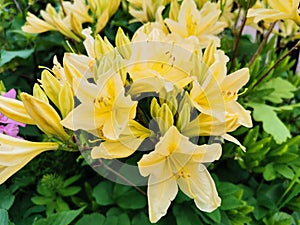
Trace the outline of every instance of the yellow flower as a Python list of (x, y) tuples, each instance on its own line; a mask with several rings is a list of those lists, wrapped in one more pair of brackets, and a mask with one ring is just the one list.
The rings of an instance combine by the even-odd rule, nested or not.
[(33, 120), (38, 127), (45, 133), (49, 136), (56, 136), (62, 139), (63, 140), (68, 140), (70, 136), (66, 133), (64, 129), (60, 123), (61, 119), (57, 112), (55, 110), (50, 104), (43, 101), (37, 98), (26, 93), (21, 93), (21, 98), (25, 108), (28, 114)]
[(194, 1), (192, 0), (184, 0), (180, 8), (177, 21), (167, 18), (165, 21), (171, 32), (181, 36), (185, 38), (191, 36), (196, 36), (199, 40), (201, 47), (204, 48), (213, 40), (219, 45), (220, 41), (216, 35), (223, 31), (226, 26), (225, 22), (220, 22), (219, 19), (221, 12), (218, 8), (217, 4), (209, 2), (206, 2), (202, 8), (198, 10)]
[(202, 211), (211, 212), (220, 206), (221, 199), (219, 197), (214, 182), (203, 163), (213, 162), (215, 160), (219, 159), (221, 152), (221, 147), (219, 144), (205, 145), (199, 146), (192, 143), (188, 140), (188, 138), (179, 133), (176, 127), (172, 126), (160, 140), (156, 145), (154, 151), (142, 157), (142, 158), (138, 163), (139, 169), (142, 176), (149, 176), (148, 185), (148, 200), (150, 221), (153, 223), (157, 222), (160, 218), (166, 214), (167, 210), (170, 205), (171, 201), (175, 198), (178, 191), (178, 185), (185, 194), (194, 200), (197, 207)]
[(84, 0), (75, 0), (73, 4), (69, 2), (64, 1), (62, 2), (63, 6), (57, 14), (55, 8), (51, 4), (47, 4), (45, 12), (43, 9), (40, 13), (43, 19), (40, 19), (31, 13), (28, 13), (26, 20), (26, 24), (22, 28), (23, 32), (34, 33), (40, 33), (52, 30), (58, 31), (64, 35), (77, 41), (81, 41), (82, 33), (81, 35), (82, 29), (82, 23), (89, 22), (93, 22), (93, 20), (88, 14), (88, 6), (86, 5)]
[(91, 156), (93, 159), (98, 158), (112, 159), (117, 158), (124, 158), (129, 156), (134, 153), (143, 141), (151, 135), (150, 130), (144, 127), (140, 124), (134, 120), (130, 120), (128, 124), (117, 140), (112, 140), (106, 139), (98, 146), (93, 148), (91, 152)]
[(113, 140), (117, 140), (127, 125), (129, 120), (134, 118), (137, 102), (131, 100), (130, 96), (125, 96), (125, 92), (122, 81), (119, 74), (107, 74), (102, 76), (97, 85), (90, 83), (84, 78), (77, 81), (78, 83), (78, 87), (75, 91), (75, 96), (80, 100), (81, 104), (68, 114), (68, 115), (62, 122), (63, 126), (73, 130), (82, 129), (96, 132), (101, 137), (103, 136), (108, 139)]
[(192, 79), (189, 74), (191, 66), (191, 62), (188, 60), (191, 58), (192, 52), (186, 49), (181, 46), (171, 42), (165, 42), (160, 36), (164, 37), (163, 34), (157, 34), (157, 38), (154, 35), (153, 39), (142, 41), (139, 38), (139, 41), (133, 40), (131, 47), (131, 58), (127, 61), (125, 65), (128, 72), (133, 81), (130, 93), (136, 94), (138, 91), (147, 92), (158, 92), (165, 87), (168, 90), (173, 89), (173, 86), (183, 87), (192, 81)]
[(159, 7), (167, 5), (170, 1), (171, 0), (127, 0), (129, 3), (129, 12), (135, 19), (131, 22), (139, 21), (143, 23), (149, 22), (151, 21), (155, 21), (157, 10), (158, 12)]
[(298, 9), (300, 1), (298, 0), (268, 0), (268, 4), (270, 8), (266, 8), (250, 9), (248, 13), (247, 17), (254, 17), (254, 22), (257, 23), (262, 20), (263, 20), (268, 23), (270, 23), (279, 20), (290, 19), (297, 23), (299, 26), (300, 24), (300, 17)]
[(0, 112), (2, 113), (9, 118), (15, 120), (15, 121), (27, 124), (35, 125), (35, 121), (29, 116), (24, 106), (23, 102), (18, 100), (1, 96), (0, 97)]
[(110, 0), (88, 0), (88, 4), (93, 14), (97, 19), (96, 25), (95, 34), (99, 33), (105, 26), (109, 20), (110, 17), (115, 14), (115, 13), (119, 7), (120, 3), (120, 0), (116, 0), (112, 1)]
[(214, 44), (210, 44), (203, 54), (203, 63), (199, 65), (203, 73), (199, 74), (195, 74), (196, 70), (192, 72), (195, 75), (196, 79), (193, 84), (190, 94), (194, 106), (201, 112), (215, 117), (221, 121), (225, 121), (226, 113), (230, 113), (233, 112), (239, 114), (239, 121), (243, 126), (251, 127), (252, 125), (250, 113), (245, 111), (236, 101), (238, 96), (239, 89), (249, 81), (249, 69), (244, 68), (227, 75), (226, 64), (229, 58), (220, 50), (216, 50), (216, 46)]
[(19, 170), (24, 166), (31, 160), (36, 156), (41, 153), (48, 150), (54, 150), (58, 149), (58, 144), (51, 142), (32, 142), (2, 134), (0, 134), (0, 184), (4, 183), (7, 179)]

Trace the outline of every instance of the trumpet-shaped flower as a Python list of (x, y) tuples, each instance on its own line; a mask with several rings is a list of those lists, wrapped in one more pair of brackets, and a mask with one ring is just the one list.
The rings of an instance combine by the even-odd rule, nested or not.
[(188, 140), (188, 138), (179, 133), (176, 127), (172, 126), (165, 134), (156, 145), (154, 151), (142, 157), (138, 164), (141, 175), (145, 176), (149, 176), (148, 185), (148, 204), (150, 221), (154, 223), (158, 221), (161, 217), (165, 215), (172, 200), (175, 198), (178, 191), (178, 185), (183, 192), (188, 196), (193, 199), (197, 207), (202, 211), (211, 212), (219, 206), (221, 201), (218, 195), (214, 182), (203, 163), (213, 162), (215, 160), (219, 159), (221, 152), (221, 147), (219, 144), (205, 145), (199, 146), (192, 143)]
[(58, 31), (64, 35), (77, 41), (80, 41), (82, 36), (81, 31), (82, 33), (82, 23), (89, 22), (93, 22), (93, 20), (88, 14), (88, 6), (86, 5), (84, 0), (75, 0), (73, 4), (66, 1), (62, 2), (63, 6), (58, 13), (56, 11), (54, 7), (49, 4), (47, 4), (45, 12), (44, 9), (40, 12), (43, 19), (37, 17), (31, 13), (28, 13), (26, 20), (26, 24), (22, 28), (23, 32), (34, 33), (40, 33), (52, 30)]
[(221, 13), (216, 3), (206, 2), (202, 8), (198, 10), (194, 1), (192, 0), (184, 0), (180, 8), (178, 15), (178, 20), (176, 21), (167, 18), (165, 21), (171, 32), (179, 35), (183, 37), (196, 36), (199, 40), (201, 47), (204, 48), (213, 40), (219, 45), (220, 41), (216, 35), (223, 31), (227, 24), (219, 21), (219, 17)]
[(254, 22), (257, 23), (262, 20), (263, 20), (268, 23), (270, 23), (279, 20), (290, 19), (297, 23), (299, 26), (300, 24), (300, 17), (298, 9), (300, 1), (298, 0), (267, 0), (269, 8), (264, 8), (250, 9), (247, 16), (248, 18), (254, 17)]
[(56, 136), (64, 140), (68, 140), (70, 136), (66, 133), (64, 129), (60, 123), (61, 119), (57, 112), (55, 110), (50, 104), (43, 101), (37, 98), (26, 93), (21, 93), (21, 98), (25, 108), (28, 114), (33, 120), (38, 127), (49, 136)]
[(119, 74), (108, 74), (101, 77), (97, 85), (89, 83), (85, 78), (78, 80), (78, 87), (75, 91), (75, 95), (80, 100), (81, 104), (68, 114), (68, 115), (62, 122), (63, 126), (73, 130), (82, 129), (89, 131), (95, 131), (99, 137), (103, 137), (112, 140), (116, 140), (124, 130), (130, 119), (134, 119), (137, 103), (137, 102), (131, 100), (130, 96), (125, 96), (125, 92), (122, 81)]
[[(203, 58), (203, 64), (200, 64), (203, 73), (195, 74), (197, 80), (193, 82), (193, 86), (191, 90), (190, 95), (195, 107), (201, 112), (215, 117), (221, 121), (225, 121), (226, 114), (233, 112), (239, 114), (239, 123), (247, 127), (251, 127), (252, 125), (250, 114), (236, 101), (238, 96), (238, 91), (242, 86), (246, 84), (249, 79), (249, 69), (244, 68), (227, 75), (226, 62), (229, 60), (222, 50), (216, 50), (216, 46), (214, 44), (210, 44), (204, 53)], [(198, 70), (194, 70), (193, 73)]]
[(13, 137), (6, 135), (0, 133), (0, 184), (4, 183), (7, 179), (19, 170), (24, 166), (31, 160), (36, 156), (41, 153), (48, 150), (55, 150), (59, 147), (57, 143), (49, 142), (32, 142)]
[(127, 157), (134, 153), (144, 140), (150, 136), (151, 134), (150, 130), (144, 127), (140, 124), (134, 120), (130, 120), (128, 124), (117, 140), (112, 140), (106, 139), (98, 146), (93, 148), (91, 152), (91, 157), (95, 159), (96, 158), (103, 158), (107, 159), (122, 158)]
[(129, 12), (135, 19), (131, 21), (139, 21), (143, 23), (154, 21), (155, 21), (157, 10), (158, 12), (159, 7), (167, 5), (170, 1), (171, 0), (128, 0), (129, 4)]
[(96, 0), (88, 0), (88, 4), (90, 9), (93, 14), (97, 19), (95, 31), (95, 34), (99, 33), (105, 26), (109, 20), (110, 17), (115, 14), (115, 13), (118, 9), (120, 4), (120, 0), (113, 0), (115, 1), (107, 0), (100, 0), (102, 1)]

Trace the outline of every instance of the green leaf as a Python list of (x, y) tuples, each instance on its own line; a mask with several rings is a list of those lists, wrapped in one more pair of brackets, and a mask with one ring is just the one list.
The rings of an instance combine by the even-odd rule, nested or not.
[(114, 201), (112, 197), (113, 189), (114, 184), (112, 182), (106, 181), (102, 181), (104, 182), (100, 182), (93, 190), (92, 194), (96, 201), (99, 205), (110, 205), (114, 203)]
[(71, 187), (67, 187), (60, 190), (59, 189), (59, 193), (63, 196), (71, 196), (77, 194), (79, 191), (80, 193), (81, 187), (77, 186), (73, 186)]
[(280, 144), (280, 143), (285, 142), (289, 137), (290, 139), (291, 135), (289, 131), (282, 121), (278, 118), (277, 114), (274, 112), (275, 108), (264, 104), (249, 102), (248, 105), (254, 109), (253, 112), (253, 117), (256, 121), (260, 121), (263, 123), (263, 127), (266, 132), (272, 135), (275, 141)]
[(147, 216), (143, 213), (138, 213), (140, 214), (135, 215), (132, 220), (132, 225), (152, 225), (149, 220)]
[(9, 221), (8, 212), (6, 210), (2, 209), (0, 209), (0, 224), (3, 225), (9, 225)]
[(15, 197), (8, 189), (7, 190), (3, 184), (1, 187), (0, 185), (0, 209), (4, 209), (8, 210), (12, 205), (14, 203)]
[(53, 199), (49, 197), (39, 196), (33, 196), (31, 199), (32, 202), (37, 205), (46, 205), (53, 201)]
[(2, 50), (1, 52), (0, 67), (9, 62), (13, 59), (17, 57), (19, 57), (25, 59), (29, 57), (34, 51), (34, 49), (24, 49), (26, 50), (10, 51)]
[(190, 225), (199, 224), (199, 219), (197, 215), (190, 207), (178, 205), (174, 205), (173, 210), (173, 215), (174, 215), (176, 219), (177, 225)]
[(287, 166), (289, 165), (277, 164), (279, 165), (275, 165), (274, 167), (276, 171), (284, 177), (289, 179), (292, 180), (295, 174), (293, 170), (289, 167)]
[(221, 205), (220, 209), (223, 210), (229, 210), (238, 208), (242, 206), (242, 204), (241, 200), (240, 200), (233, 195), (229, 195), (231, 196), (226, 196), (226, 197), (222, 199)]
[(270, 181), (275, 179), (276, 177), (276, 172), (274, 168), (272, 163), (269, 163), (265, 168), (263, 172), (263, 176), (265, 180)]
[(115, 201), (121, 208), (126, 209), (140, 209), (145, 207), (147, 203), (146, 197), (144, 196), (135, 189), (133, 188), (134, 187), (117, 184), (116, 183), (114, 190), (113, 196), (115, 200)]
[(268, 220), (264, 219), (264, 223), (267, 225), (291, 225), (293, 220), (292, 216), (286, 213), (282, 212), (278, 212), (276, 213), (270, 218)]
[(65, 225), (69, 224), (82, 212), (84, 208), (83, 208), (76, 210), (72, 210), (64, 212), (56, 213), (58, 214), (53, 214), (46, 218), (40, 219), (36, 221), (35, 221), (33, 225), (47, 225), (51, 224), (60, 225)]
[(220, 182), (220, 184), (218, 186), (218, 191), (220, 195), (220, 196), (224, 197), (225, 196), (231, 195), (238, 191), (240, 188), (238, 186), (228, 182)]
[(214, 210), (213, 212), (209, 213), (205, 213), (210, 219), (214, 221), (214, 223), (220, 224), (219, 223), (221, 222), (221, 213), (219, 209)]
[(81, 175), (81, 174), (77, 175), (76, 175), (69, 178), (64, 181), (63, 187), (66, 187), (75, 182), (79, 179), (80, 179)]
[(85, 215), (74, 225), (103, 225), (105, 220), (105, 218), (102, 214), (96, 213), (91, 213), (93, 214)]
[(104, 225), (131, 225), (130, 222), (129, 216), (126, 213), (122, 213), (122, 214), (110, 216), (107, 216), (106, 221), (105, 219)]
[(268, 95), (263, 95), (262, 98), (266, 100), (270, 101), (274, 103), (282, 103), (283, 101), (283, 99), (289, 99), (293, 97), (294, 96), (293, 92), (296, 91), (296, 87), (295, 87), (288, 81), (280, 77), (276, 77), (276, 78), (271, 79), (262, 86), (264, 90), (265, 89), (273, 89), (273, 91)]

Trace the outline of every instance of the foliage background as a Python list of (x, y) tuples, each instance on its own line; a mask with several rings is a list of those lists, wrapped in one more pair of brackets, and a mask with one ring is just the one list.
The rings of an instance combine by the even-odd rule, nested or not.
[[(157, 224), (162, 225), (167, 224), (190, 225), (212, 224), (233, 225), (251, 224), (280, 225), (300, 224), (300, 134), (300, 102), (299, 75), (295, 71), (295, 60), (289, 57), (282, 60), (269, 74), (265, 73), (289, 50), (285, 48), (273, 48), (277, 40), (274, 36), (264, 47), (260, 55), (251, 68), (251, 80), (247, 85), (249, 90), (239, 98), (242, 104), (253, 111), (254, 125), (252, 129), (239, 128), (234, 134), (248, 150), (244, 153), (240, 148), (230, 143), (223, 144), (223, 156), (219, 161), (209, 166), (222, 201), (221, 207), (211, 213), (205, 213), (196, 209), (191, 200), (180, 193), (170, 208), (166, 217), (162, 218)], [(134, 188), (113, 183), (104, 179), (91, 169), (77, 153), (59, 151), (54, 153), (44, 153), (36, 158), (4, 184), (0, 186), (0, 224), (31, 225), (53, 224), (58, 225), (72, 224), (77, 225), (145, 225), (149, 224), (147, 213), (147, 197)], [(56, 32), (49, 32), (38, 35), (27, 34), (21, 31), (21, 27), (25, 22), (26, 11), (37, 13), (49, 3), (58, 5), (59, 1), (14, 1), (0, 0), (0, 41), (1, 45), (0, 78), (8, 90), (12, 88), (31, 93), (33, 85), (40, 76), (41, 70), (39, 66), (51, 67), (54, 54), (61, 60), (64, 52), (71, 51), (63, 36)], [(118, 26), (121, 26), (126, 34), (131, 36), (141, 23), (128, 23), (132, 16), (121, 6), (100, 35), (105, 36), (113, 43)], [(253, 55), (259, 44), (254, 42), (250, 36), (245, 35), (241, 38), (233, 71), (245, 66), (250, 60), (249, 55)], [(231, 58), (236, 35), (227, 29), (223, 34), (221, 47)], [(43, 137), (35, 127), (28, 126), (20, 131), (27, 140), (42, 141)], [(70, 44), (78, 49), (84, 49), (72, 42)], [(245, 1), (238, 1), (241, 5)]]

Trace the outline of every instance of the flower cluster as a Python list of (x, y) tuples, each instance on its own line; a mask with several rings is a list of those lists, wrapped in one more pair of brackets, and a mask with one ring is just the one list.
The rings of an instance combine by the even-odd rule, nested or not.
[[(44, 70), (38, 83), (34, 85), (33, 94), (20, 93), (21, 100), (14, 99), (15, 95), (10, 92), (0, 97), (0, 120), (7, 117), (18, 122), (7, 125), (17, 125), (30, 124), (35, 125), (52, 140), (42, 143), (26, 141), (0, 134), (0, 184), (17, 171), (38, 154), (44, 151), (76, 146), (73, 136), (76, 131), (80, 130), (91, 134), (96, 139), (83, 141), (98, 143), (90, 149), (89, 155), (93, 159), (115, 159), (140, 156), (136, 164), (141, 175), (148, 178), (148, 201), (150, 222), (156, 222), (166, 214), (171, 202), (177, 194), (178, 188), (193, 200), (201, 211), (211, 212), (221, 205), (221, 201), (213, 180), (205, 165), (219, 159), (222, 154), (221, 145), (215, 141), (217, 137), (234, 143), (245, 149), (237, 139), (229, 134), (241, 126), (252, 128), (250, 112), (237, 102), (240, 91), (250, 78), (249, 69), (244, 68), (231, 72), (227, 72), (228, 56), (218, 48), (221, 44), (219, 34), (232, 25), (231, 20), (236, 16), (232, 9), (233, 1), (220, 2), (185, 0), (180, 4), (176, 1), (129, 1), (129, 11), (136, 19), (145, 23), (136, 31), (130, 40), (119, 27), (114, 44), (97, 34), (105, 25), (110, 17), (118, 8), (120, 1), (87, 1), (75, 0), (73, 3), (63, 1), (59, 13), (50, 5), (41, 12), (44, 21), (29, 13), (27, 23), (22, 29), (27, 32), (38, 33), (56, 29), (66, 36), (75, 40), (84, 39), (85, 54), (65, 53), (62, 64), (55, 58), (53, 68)], [(300, 1), (270, 1), (265, 9), (257, 7), (249, 11), (248, 17), (255, 23), (263, 19), (267, 23), (282, 19), (290, 19), (299, 25), (299, 15), (294, 13)], [(166, 4), (170, 4), (169, 17), (163, 18), (162, 13)], [(97, 21), (95, 28), (82, 28), (83, 23), (91, 23)], [(6, 135), (12, 134), (0, 127)]]

